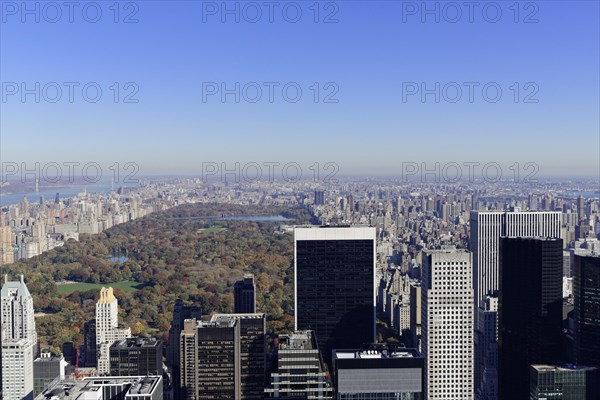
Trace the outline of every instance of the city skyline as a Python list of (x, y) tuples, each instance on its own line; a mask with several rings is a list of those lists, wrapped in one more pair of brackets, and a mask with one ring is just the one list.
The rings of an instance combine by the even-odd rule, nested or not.
[[(434, 2), (361, 2), (280, 2), (270, 23), (268, 9), (263, 8), (259, 19), (239, 2), (171, 2), (166, 8), (160, 1), (127, 3), (118, 14), (105, 4), (99, 22), (89, 23), (77, 9), (70, 23), (68, 10), (62, 10), (61, 18), (54, 22), (53, 11), (40, 8), (39, 15), (26, 15), (18, 2), (15, 10), (4, 4), (1, 39), (2, 109), (0, 158), (5, 162), (95, 161), (110, 166), (116, 161), (137, 163), (142, 174), (197, 174), (203, 162), (294, 161), (308, 166), (316, 162), (336, 162), (342, 174), (389, 174), (401, 167), (401, 162), (459, 162), (538, 163), (540, 176), (594, 175), (599, 171), (598, 73), (599, 66), (598, 3), (589, 1), (516, 3), (482, 3), (470, 14), (466, 6), (442, 7)], [(99, 102), (87, 102), (80, 90), (91, 81), (103, 91)], [(292, 92), (285, 98), (280, 91), (289, 82), (302, 90), (302, 98), (295, 103)], [(278, 83), (272, 103), (265, 82)], [(77, 143), (75, 155), (58, 137)], [(68, 98), (70, 82), (76, 82), (72, 103)], [(292, 23), (295, 8), (301, 9), (301, 20)], [(494, 103), (493, 89), (500, 87), (502, 97)], [(425, 15), (421, 3), (439, 12)], [(220, 97), (221, 85), (235, 93)], [(577, 136), (571, 147), (557, 145)], [(427, 153), (407, 154), (427, 146)], [(227, 14), (221, 3), (239, 13)], [(501, 14), (497, 21), (493, 15), (499, 5)], [(489, 96), (480, 92), (491, 83)], [(255, 103), (257, 86), (263, 94)], [(63, 95), (55, 102), (57, 86)], [(453, 102), (459, 90), (463, 93), (459, 101)], [(470, 102), (470, 87), (477, 88)], [(23, 53), (21, 41), (28, 44)]]

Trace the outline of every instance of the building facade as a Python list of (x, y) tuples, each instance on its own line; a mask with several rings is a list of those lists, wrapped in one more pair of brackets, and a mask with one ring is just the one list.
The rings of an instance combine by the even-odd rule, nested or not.
[(162, 341), (154, 338), (148, 338), (134, 337), (116, 341), (111, 345), (109, 350), (110, 358), (110, 376), (153, 376), (162, 374)]
[(488, 295), (481, 305), (478, 309), (479, 318), (476, 319), (477, 328), (475, 332), (475, 380), (476, 398), (479, 400), (498, 400), (498, 383), (497, 379), (498, 367), (498, 342), (497, 344), (498, 322), (497, 314), (498, 308), (498, 297)]
[(422, 353), (425, 359), (425, 400), (472, 400), (474, 396), (474, 300), (472, 266), (472, 255), (469, 251), (450, 249), (427, 251), (423, 253), (422, 272)]
[(296, 227), (294, 231), (295, 291), (295, 330), (312, 330), (316, 336), (318, 346), (328, 364), (331, 359), (331, 351), (334, 347), (341, 348), (360, 348), (375, 341), (375, 310), (376, 304), (375, 273), (376, 251), (375, 236), (376, 230), (372, 227)]
[(498, 346), (499, 362), (499, 399), (524, 400), (529, 399), (529, 381), (530, 365), (541, 363), (556, 364), (562, 356), (562, 240), (558, 238), (551, 239), (543, 238), (514, 238), (502, 237), (500, 241), (500, 283), (498, 313), (499, 325), (499, 342)]
[(214, 314), (209, 322), (199, 322), (194, 319), (184, 320), (184, 330), (181, 335), (181, 371), (180, 384), (182, 388), (182, 399), (212, 399), (216, 398), (255, 399), (264, 399), (264, 394), (266, 343), (266, 320), (264, 314)]
[(42, 352), (38, 358), (34, 362), (33, 370), (34, 380), (34, 397), (41, 393), (56, 379), (64, 379), (65, 377), (66, 368), (68, 364), (62, 355), (58, 356), (54, 356), (49, 352)]
[(573, 291), (574, 297), (574, 323), (575, 345), (575, 359), (578, 364), (594, 366), (600, 368), (600, 256), (585, 256), (575, 255)]
[(184, 304), (182, 300), (178, 299), (175, 304), (173, 311), (173, 317), (169, 333), (169, 339), (166, 356), (166, 364), (171, 373), (171, 388), (174, 399), (182, 398), (180, 382), (181, 382), (180, 363), (181, 365), (180, 352), (180, 346), (181, 334), (184, 328), (184, 320), (194, 318), (200, 320), (202, 313), (201, 309), (198, 307)]
[(570, 365), (561, 366), (551, 365), (532, 365), (530, 369), (531, 373), (530, 378), (530, 400), (597, 400), (600, 396), (600, 369), (593, 367), (586, 367)]
[(472, 211), (470, 215), (470, 249), (473, 253), (474, 282), (475, 294), (475, 305), (479, 306), (481, 300), (485, 299), (486, 295), (498, 291), (499, 287), (499, 243), (500, 237), (561, 237), (561, 212), (555, 211), (522, 211), (515, 209), (511, 211)]
[(2, 390), (3, 398), (8, 399), (28, 400), (34, 397), (34, 377), (33, 364), (37, 349), (37, 338), (34, 315), (33, 299), (25, 284), (23, 274), (19, 281), (9, 281), (7, 276), (1, 291), (1, 317), (0, 321), (2, 342), (1, 366), (2, 370)]
[(333, 350), (334, 377), (336, 394), (335, 398), (339, 400), (352, 400), (356, 399), (365, 400), (423, 400), (423, 376), (424, 360), (417, 351), (405, 348), (396, 350)]
[(256, 296), (255, 294), (256, 288), (253, 274), (245, 274), (241, 281), (237, 281), (234, 285), (234, 313), (256, 313)]
[(333, 387), (329, 378), (326, 367), (318, 350), (316, 340), (311, 331), (297, 331), (287, 335), (280, 335), (278, 339), (278, 347), (274, 370), (271, 374), (269, 387), (265, 389), (265, 398), (276, 398), (280, 399), (301, 398), (320, 400), (332, 399), (333, 393)]
[(100, 298), (96, 304), (96, 338), (97, 360), (97, 370), (99, 375), (106, 375), (110, 373), (110, 346), (116, 341), (125, 339), (131, 337), (131, 330), (128, 328), (120, 328), (118, 321), (118, 301), (113, 292), (112, 287), (106, 288), (103, 287), (100, 292)]
[(182, 399), (196, 400), (205, 399), (239, 399), (241, 395), (240, 362), (240, 325), (237, 319), (220, 319), (214, 322), (199, 322), (194, 319), (184, 321), (184, 329), (181, 335), (181, 375)]

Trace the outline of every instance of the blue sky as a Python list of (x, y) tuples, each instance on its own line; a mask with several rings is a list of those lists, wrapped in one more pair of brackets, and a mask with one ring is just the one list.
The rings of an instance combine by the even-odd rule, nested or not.
[[(35, 14), (24, 14), (21, 2), (2, 2), (0, 61), (2, 86), (0, 155), (3, 162), (97, 162), (103, 166), (134, 161), (140, 166), (139, 174), (199, 174), (202, 162), (297, 162), (306, 167), (316, 162), (337, 162), (341, 174), (394, 174), (403, 162), (461, 162), (538, 163), (540, 176), (599, 175), (599, 101), (599, 3), (595, 1), (558, 1), (518, 2), (518, 16), (513, 1), (477, 2), (472, 23), (464, 2), (427, 2), (427, 8), (439, 7), (439, 23), (435, 14), (422, 14), (422, 2), (384, 1), (318, 1), (319, 15), (315, 23), (315, 1), (275, 2), (272, 23), (267, 2), (226, 2), (228, 8), (240, 10), (238, 23), (235, 14), (223, 14), (222, 2), (182, 1), (151, 1), (121, 2), (117, 17), (112, 2), (77, 2), (71, 24), (67, 7), (59, 18), (48, 2), (26, 2), (32, 10), (39, 6), (38, 23)], [(233, 88), (240, 83), (240, 102), (230, 93), (223, 102), (219, 93), (203, 97), (203, 88)], [(81, 88), (92, 81), (103, 90), (97, 103), (84, 100)], [(281, 89), (287, 83), (293, 92), (298, 86), (303, 94), (298, 102), (286, 101)], [(40, 103), (32, 93), (21, 98), (21, 83), (31, 89), (40, 83)], [(438, 82), (439, 103), (433, 93), (421, 98), (421, 85), (434, 90)], [(65, 82), (78, 82), (71, 104)], [(62, 97), (55, 103), (50, 102), (55, 96), (53, 82), (62, 87)], [(274, 82), (274, 99), (270, 102), (266, 82)], [(256, 97), (255, 85), (262, 87), (262, 95), (255, 104), (248, 101)], [(136, 103), (123, 102), (137, 87)], [(325, 102), (326, 95), (335, 92), (336, 103)], [(91, 24), (98, 4), (103, 14)], [(303, 12), (297, 23), (291, 23), (298, 8)], [(114, 103), (115, 82), (119, 82), (118, 102)], [(472, 103), (466, 81), (474, 84)], [(256, 6), (263, 14), (254, 24)], [(129, 14), (138, 22), (123, 23)], [(323, 23), (327, 15), (338, 22)], [(498, 86), (503, 93), (494, 103)], [(463, 16), (457, 17), (455, 5), (459, 6)], [(463, 96), (456, 100), (458, 86)], [(486, 84), (488, 97), (481, 92)]]

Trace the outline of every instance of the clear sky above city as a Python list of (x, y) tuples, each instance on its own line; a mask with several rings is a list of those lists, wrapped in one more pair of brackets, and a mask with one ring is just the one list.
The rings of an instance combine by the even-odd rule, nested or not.
[(394, 174), (404, 162), (459, 162), (538, 163), (540, 176), (598, 176), (600, 160), (599, 3), (595, 1), (474, 2), (322, 1), (284, 2), (135, 1), (131, 2), (73, 2), (73, 7), (58, 3), (2, 1), (0, 66), (2, 86), (0, 155), (3, 163), (96, 162), (104, 166), (132, 161), (140, 166), (139, 174), (199, 174), (203, 162), (297, 162), (306, 166), (330, 161), (340, 165), (340, 174)]

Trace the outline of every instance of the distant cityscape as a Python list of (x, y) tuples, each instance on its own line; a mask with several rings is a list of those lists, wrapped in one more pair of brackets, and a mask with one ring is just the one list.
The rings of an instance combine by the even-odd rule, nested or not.
[[(3, 399), (261, 399), (265, 398), (455, 400), (599, 399), (600, 385), (600, 198), (577, 193), (594, 189), (580, 182), (513, 185), (484, 182), (432, 184), (372, 180), (234, 183), (184, 179), (156, 182), (94, 194), (83, 192), (71, 197), (56, 197), (1, 206), (1, 269), (7, 274), (2, 288), (2, 391)], [(60, 343), (60, 355), (39, 347), (33, 297), (27, 286), (27, 276), (11, 276), (11, 263), (43, 254), (83, 235), (93, 235), (125, 223), (191, 203), (300, 207), (312, 215), (315, 225), (295, 225), (287, 218), (272, 216), (249, 217), (248, 221), (264, 221), (294, 239), (294, 330), (268, 340), (267, 315), (257, 307), (255, 275), (248, 273), (234, 285), (234, 307), (227, 313), (205, 314), (200, 306), (180, 300), (171, 305), (173, 314), (169, 331), (140, 337), (137, 327), (119, 323), (119, 300), (109, 282), (96, 295), (96, 316), (82, 327), (84, 344)], [(225, 215), (218, 218), (244, 220), (245, 216)]]

